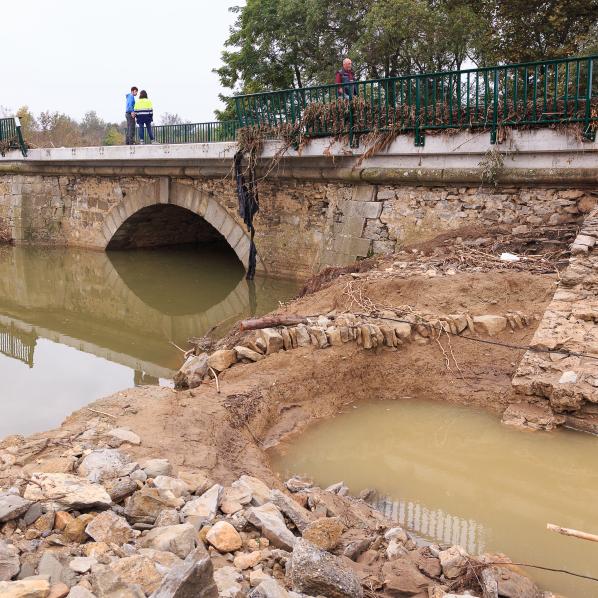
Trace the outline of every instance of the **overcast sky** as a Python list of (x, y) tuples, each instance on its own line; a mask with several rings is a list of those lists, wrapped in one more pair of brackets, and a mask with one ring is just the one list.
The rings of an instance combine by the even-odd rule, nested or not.
[(119, 0), (1, 0), (3, 62), (0, 90), (0, 106), (15, 110), (26, 103), (36, 115), (43, 110), (64, 112), (78, 119), (88, 110), (94, 110), (105, 120), (120, 122), (124, 119), (125, 95), (132, 84), (147, 90), (158, 118), (165, 112), (177, 113), (186, 120), (197, 122), (214, 120), (213, 110), (219, 107), (218, 94), (221, 90), (217, 76), (210, 71), (220, 65), (220, 53), (236, 16), (228, 11), (229, 6), (243, 5), (245, 0), (143, 0), (136, 2)]

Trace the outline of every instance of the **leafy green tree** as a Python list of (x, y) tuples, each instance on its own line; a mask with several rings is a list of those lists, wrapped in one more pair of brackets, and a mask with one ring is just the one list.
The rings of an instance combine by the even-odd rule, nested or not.
[(121, 130), (115, 125), (110, 125), (107, 129), (101, 144), (107, 146), (119, 145), (123, 145), (125, 141), (125, 137)]
[(85, 145), (96, 146), (100, 145), (106, 134), (107, 128), (107, 123), (97, 115), (96, 111), (87, 111), (79, 125), (81, 134), (84, 140)]

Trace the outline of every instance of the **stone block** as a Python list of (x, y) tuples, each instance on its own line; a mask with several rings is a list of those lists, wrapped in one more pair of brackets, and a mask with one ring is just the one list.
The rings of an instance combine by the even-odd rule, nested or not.
[(170, 177), (161, 177), (159, 180), (159, 195), (158, 199), (159, 203), (163, 203), (164, 204), (169, 203), (170, 199)]
[(367, 184), (363, 185), (358, 185), (353, 188), (352, 198), (354, 201), (365, 202), (370, 202), (375, 200), (377, 188), (374, 185)]
[(333, 250), (336, 252), (351, 255), (363, 257), (367, 256), (371, 246), (371, 242), (369, 239), (365, 239), (349, 236), (340, 236), (333, 240)]
[(343, 203), (343, 209), (344, 213), (349, 216), (358, 216), (366, 218), (377, 218), (381, 215), (382, 209), (382, 202), (367, 201), (369, 202), (349, 200)]

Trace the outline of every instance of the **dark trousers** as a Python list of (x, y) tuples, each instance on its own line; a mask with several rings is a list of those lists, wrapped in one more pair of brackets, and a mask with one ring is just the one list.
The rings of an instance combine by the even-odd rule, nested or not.
[(134, 144), (135, 138), (135, 119), (132, 114), (127, 112), (126, 115), (127, 130), (126, 133), (126, 145), (130, 145)]
[(144, 127), (147, 128), (148, 135), (150, 140), (153, 141), (154, 139), (153, 131), (151, 122), (144, 123), (142, 122), (137, 124), (139, 124), (139, 138), (141, 142), (144, 142)]

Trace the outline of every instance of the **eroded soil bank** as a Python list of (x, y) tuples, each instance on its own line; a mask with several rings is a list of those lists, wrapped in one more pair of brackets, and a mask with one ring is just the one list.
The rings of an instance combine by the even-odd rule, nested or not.
[[(409, 343), (365, 349), (363, 343), (349, 342), (323, 348), (310, 345), (269, 354), (255, 362), (243, 360), (218, 374), (218, 383), (209, 376), (197, 387), (188, 390), (142, 387), (114, 394), (72, 414), (59, 429), (27, 438), (9, 437), (0, 443), (0, 486), (5, 490), (14, 485), (19, 493), (41, 481), (30, 481), (35, 472), (71, 473), (90, 452), (116, 445), (109, 431), (116, 428), (134, 431), (135, 439), (119, 448), (136, 464), (150, 458), (166, 459), (172, 467), (168, 475), (184, 479), (194, 475), (229, 488), (245, 474), (260, 479), (271, 489), (287, 491), (271, 468), (265, 450), (319, 418), (332, 417), (352, 403), (375, 399), (422, 398), (482, 406), (500, 413), (514, 399), (510, 380), (525, 350), (452, 336), (419, 335), (415, 323)], [(547, 303), (551, 300), (557, 280), (550, 267), (513, 268), (491, 264), (469, 251), (460, 270), (447, 266), (442, 249), (438, 254), (407, 253), (333, 277), (311, 281), (311, 292), (279, 309), (277, 313), (335, 317), (344, 312), (362, 313), (373, 305), (436, 316), (467, 313), (470, 319), (517, 312), (526, 325), (489, 330), (481, 319), (482, 332), (467, 334), (482, 340), (524, 347), (528, 344)], [(443, 596), (447, 590), (468, 588), (481, 597), (481, 588), (466, 558), (456, 548), (441, 546), (419, 554), (427, 562), (415, 564), (411, 555), (417, 548), (412, 539), (398, 531), (384, 537), (393, 524), (368, 510), (366, 516), (378, 522), (362, 526), (369, 534), (358, 533), (354, 514), (343, 523), (346, 543), (339, 542), (331, 549), (359, 580), (366, 595), (406, 596)], [(342, 488), (327, 493), (307, 487), (298, 490), (294, 503), (314, 515), (331, 519), (366, 508), (364, 503), (332, 505)], [(292, 560), (294, 551), (268, 566), (280, 584), (308, 595), (357, 596), (354, 589), (323, 590), (293, 582), (293, 573), (284, 574), (280, 564)], [(514, 588), (492, 590), (495, 596), (540, 596), (540, 590), (512, 571), (503, 575)], [(235, 329), (211, 349), (233, 351), (235, 346), (255, 347), (256, 333), (241, 333)], [(259, 541), (259, 525), (239, 522), (245, 552), (249, 539)], [(237, 570), (241, 592), (221, 595), (247, 595), (250, 590), (250, 573), (260, 566)], [(455, 578), (444, 570), (439, 553), (450, 549), (459, 567)], [(215, 514), (195, 527), (201, 531), (230, 515), (223, 511), (219, 492)], [(207, 484), (185, 490), (182, 504), (203, 499)], [(218, 550), (212, 542), (212, 562), (217, 571), (223, 564), (218, 558), (232, 562), (232, 551)], [(47, 535), (33, 536), (28, 551), (37, 555), (55, 530)], [(97, 596), (126, 595), (100, 591), (93, 569), (84, 579)], [(110, 563), (138, 554), (136, 544), (130, 549), (109, 552)], [(114, 513), (126, 516), (131, 492), (115, 501)], [(159, 528), (155, 513), (152, 522), (128, 520), (140, 531)], [(301, 536), (300, 528), (283, 509), (288, 527), (296, 537)], [(344, 551), (353, 532), (360, 548), (348, 555)], [(417, 574), (425, 577), (407, 589), (400, 584)], [(82, 547), (68, 544), (59, 550), (80, 555)], [(135, 492), (155, 487), (150, 475)], [(3, 532), (10, 543), (14, 528), (4, 524)], [(249, 505), (260, 506), (250, 491)], [(48, 495), (39, 500), (48, 511)], [(180, 526), (190, 523), (179, 514)], [(300, 551), (296, 558), (313, 558)], [(256, 596), (278, 596), (287, 594), (252, 594)]]

